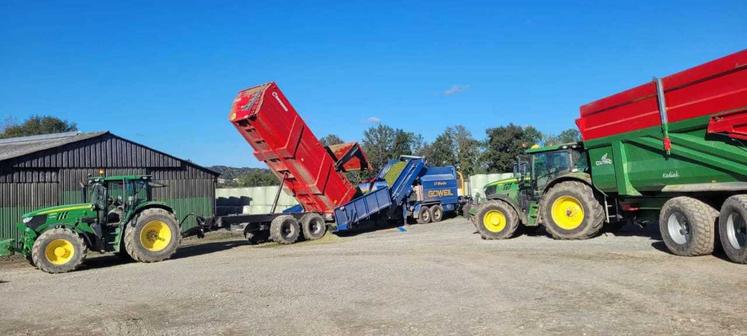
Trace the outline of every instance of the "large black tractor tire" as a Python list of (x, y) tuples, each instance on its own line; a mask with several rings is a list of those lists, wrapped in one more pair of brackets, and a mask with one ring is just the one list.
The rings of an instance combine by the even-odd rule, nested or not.
[(324, 219), (320, 214), (314, 213), (307, 213), (302, 216), (300, 222), (301, 227), (304, 238), (308, 240), (316, 240), (321, 238), (325, 235), (327, 231), (327, 227), (326, 223)]
[(270, 239), (280, 244), (292, 244), (299, 240), (301, 233), (299, 222), (292, 216), (288, 215), (280, 215), (272, 220), (270, 228)]
[(124, 237), (124, 245), (127, 252), (134, 260), (147, 263), (162, 261), (171, 258), (179, 246), (181, 241), (181, 234), (180, 229), (174, 214), (164, 209), (156, 208), (150, 208), (142, 211), (138, 214), (127, 224)]
[(585, 183), (574, 181), (559, 182), (544, 194), (542, 199), (540, 211), (543, 224), (547, 232), (555, 239), (569, 240), (574, 239), (588, 239), (598, 234), (604, 225), (605, 212), (603, 206), (595, 197), (592, 188)]
[(63, 228), (57, 228), (43, 232), (36, 240), (32, 248), (31, 259), (34, 265), (41, 270), (48, 273), (62, 273), (72, 271), (78, 268), (85, 259), (87, 251), (87, 247), (84, 240), (76, 233), (71, 230)]
[(517, 212), (506, 202), (498, 200), (492, 200), (478, 205), (478, 208), (474, 217), (474, 223), (482, 239), (490, 240), (511, 238), (516, 231), (519, 225), (519, 220)]
[(673, 198), (667, 201), (662, 208), (659, 218), (659, 227), (662, 238), (669, 251), (676, 255), (683, 256), (697, 256), (711, 254), (714, 249), (716, 220), (719, 214), (717, 210), (705, 203), (694, 198), (681, 196)]
[(433, 216), (432, 212), (430, 208), (426, 206), (421, 206), (418, 214), (417, 223), (422, 224), (424, 224), (431, 223)]
[(432, 222), (439, 222), (443, 220), (444, 216), (444, 210), (442, 206), (437, 204), (430, 207), (432, 218)]
[(744, 264), (747, 263), (747, 195), (736, 195), (730, 197), (723, 203), (719, 217), (719, 234), (722, 247), (727, 256), (731, 261)]

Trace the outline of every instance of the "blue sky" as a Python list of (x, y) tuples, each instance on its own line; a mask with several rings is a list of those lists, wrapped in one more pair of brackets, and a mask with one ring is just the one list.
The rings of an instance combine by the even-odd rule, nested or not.
[(630, 87), (742, 49), (747, 46), (747, 1), (736, 1), (531, 1), (439, 2), (334, 1), (326, 2), (262, 1), (92, 1), (88, 2), (4, 1), (0, 4), (0, 117), (21, 121), (32, 114), (48, 114), (74, 121), (84, 131), (105, 130), (204, 165), (264, 166), (253, 158), (250, 148), (226, 119), (231, 102), (239, 89), (275, 80), (318, 137), (332, 132), (348, 140), (359, 140), (364, 130), (376, 121), (421, 134), (430, 141), (448, 125), (463, 124), (478, 138), (484, 138), (484, 129), (510, 123), (535, 126), (547, 133), (572, 127), (580, 105)]

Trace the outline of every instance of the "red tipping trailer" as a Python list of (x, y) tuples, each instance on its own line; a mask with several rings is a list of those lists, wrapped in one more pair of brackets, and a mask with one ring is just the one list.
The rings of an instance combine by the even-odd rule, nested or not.
[[(342, 165), (343, 161), (337, 161), (319, 141), (283, 94), (275, 83), (273, 82), (240, 91), (233, 103), (229, 118), (239, 132), (253, 148), (257, 159), (264, 162), (283, 182), (284, 188), (290, 191), (307, 212), (333, 213), (334, 209), (350, 201), (356, 194), (356, 187), (349, 182), (338, 165)], [(356, 151), (360, 158), (367, 165), (363, 151)], [(349, 160), (345, 165), (350, 166)]]
[(660, 88), (663, 92), (666, 103), (666, 114), (662, 116), (658, 105), (656, 80), (582, 106), (580, 110), (580, 118), (575, 121), (585, 141), (674, 122), (701, 116), (712, 115), (717, 110), (722, 115), (712, 120), (708, 130), (729, 133), (734, 137), (747, 137), (747, 129), (743, 115), (744, 105), (747, 95), (747, 55), (747, 49), (738, 52), (660, 79)]

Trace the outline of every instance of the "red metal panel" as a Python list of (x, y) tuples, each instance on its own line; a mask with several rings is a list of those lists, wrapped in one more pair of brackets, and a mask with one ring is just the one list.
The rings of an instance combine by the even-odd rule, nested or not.
[[(666, 77), (662, 79), (667, 107), (668, 122), (675, 122), (695, 117), (703, 116), (736, 109), (747, 106), (747, 49)], [(660, 125), (661, 121), (657, 104), (656, 85), (651, 82), (581, 106), (580, 117), (576, 122), (584, 140), (589, 140), (654, 126)]]
[(343, 174), (335, 170), (335, 162), (280, 90), (275, 83), (269, 83), (241, 91), (234, 101), (229, 118), (239, 132), (254, 149), (254, 154), (258, 160), (265, 162), (272, 171), (281, 179), (286, 175), (284, 188), (292, 193), (306, 211), (332, 213), (335, 208), (349, 201), (354, 197), (356, 190)]

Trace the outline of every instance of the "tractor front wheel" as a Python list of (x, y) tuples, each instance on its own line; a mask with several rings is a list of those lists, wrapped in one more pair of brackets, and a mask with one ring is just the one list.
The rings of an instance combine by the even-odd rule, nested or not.
[(180, 230), (174, 214), (166, 210), (158, 208), (153, 208), (149, 209), (145, 209), (128, 223), (125, 230), (124, 245), (127, 252), (133, 259), (142, 262), (157, 262), (171, 258), (178, 248), (181, 238)]
[(86, 256), (87, 248), (85, 243), (79, 235), (71, 230), (63, 228), (57, 228), (46, 231), (39, 236), (34, 243), (31, 255), (31, 259), (34, 265), (41, 270), (48, 273), (62, 273), (72, 271), (81, 265)]

